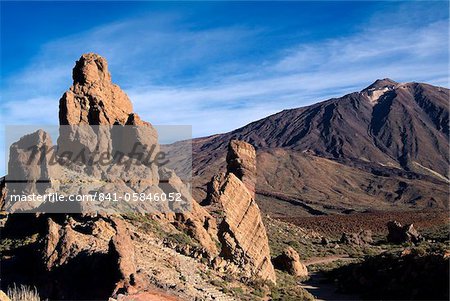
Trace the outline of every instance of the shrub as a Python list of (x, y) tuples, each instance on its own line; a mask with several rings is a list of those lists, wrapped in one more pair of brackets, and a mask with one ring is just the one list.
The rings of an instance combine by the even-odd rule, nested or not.
[(41, 300), (38, 293), (36, 287), (32, 288), (24, 285), (16, 286), (15, 283), (13, 287), (8, 288), (7, 293), (8, 297), (13, 301), (39, 301)]

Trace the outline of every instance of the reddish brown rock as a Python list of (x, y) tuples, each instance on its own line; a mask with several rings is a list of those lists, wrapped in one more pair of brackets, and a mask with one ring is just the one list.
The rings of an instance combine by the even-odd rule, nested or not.
[[(137, 114), (133, 113), (133, 109), (130, 99), (118, 86), (112, 83), (106, 60), (102, 57), (93, 53), (83, 54), (76, 63), (73, 72), (73, 84), (67, 92), (61, 97), (59, 106), (60, 134), (58, 141), (58, 152), (61, 157), (66, 153), (73, 153), (72, 158), (67, 159), (72, 170), (85, 172), (89, 175), (102, 176), (104, 180), (111, 181), (111, 176), (119, 177), (128, 182), (144, 180), (146, 185), (152, 185), (158, 182), (157, 168), (153, 166), (142, 166), (142, 162), (152, 162), (159, 150), (157, 133), (150, 123), (141, 120)], [(112, 165), (118, 164), (90, 164), (76, 154), (84, 153), (86, 158), (94, 162), (102, 162), (115, 157), (124, 162), (134, 153), (135, 162), (133, 166), (134, 170), (127, 170), (122, 166), (120, 171)], [(144, 190), (139, 188), (138, 193)]]
[(235, 174), (246, 186), (250, 192), (255, 193), (256, 175), (256, 152), (253, 146), (247, 142), (236, 140), (231, 140), (228, 147), (228, 151), (226, 159), (227, 163), (227, 172)]
[[(89, 217), (65, 217), (59, 216), (57, 221), (52, 218), (47, 218), (47, 226), (42, 253), (49, 283), (47, 294), (58, 296), (65, 295), (74, 298), (82, 296), (77, 291), (82, 287), (87, 291), (92, 290), (91, 296), (126, 294), (134, 294), (146, 287), (146, 282), (141, 274), (137, 272), (134, 245), (127, 224), (123, 219), (113, 216), (109, 217), (103, 216), (95, 218)], [(60, 282), (59, 286), (50, 285), (56, 278)], [(81, 279), (83, 274), (85, 278)]]
[(61, 125), (74, 125), (78, 124), (101, 125), (125, 124), (129, 116), (133, 111), (132, 105), (127, 95), (116, 85), (111, 82), (111, 76), (108, 70), (108, 65), (106, 60), (102, 57), (93, 53), (83, 54), (77, 62), (73, 70), (73, 84), (69, 91), (64, 94), (60, 101), (60, 109), (59, 116)]
[(287, 247), (280, 255), (273, 259), (273, 262), (276, 268), (280, 270), (285, 271), (294, 276), (300, 277), (304, 278), (308, 276), (308, 271), (306, 266), (300, 261), (300, 257), (298, 253), (291, 247)]
[(136, 271), (135, 256), (135, 251), (131, 236), (124, 221), (118, 218), (112, 218), (113, 225), (116, 231), (116, 233), (110, 241), (109, 248), (109, 252), (117, 266), (120, 277), (119, 281), (116, 284), (113, 294), (114, 295), (118, 293), (128, 293), (132, 294), (138, 292), (139, 288), (143, 285), (142, 281)]
[(51, 271), (59, 267), (67, 264), (82, 253), (108, 253), (108, 243), (116, 233), (111, 222), (102, 218), (95, 220), (88, 219), (84, 220), (76, 220), (71, 217), (66, 216), (63, 223), (57, 222), (52, 218), (47, 218), (47, 232), (44, 240), (43, 257), (47, 270)]
[(220, 221), (218, 235), (221, 246), (221, 251), (220, 255), (237, 266), (242, 274), (249, 278), (258, 278), (276, 283), (276, 275), (271, 261), (270, 252), (266, 230), (262, 220), (260, 210), (254, 199), (254, 191), (248, 189), (244, 183), (238, 176), (245, 180), (248, 179), (247, 184), (252, 183), (253, 175), (250, 171), (255, 165), (255, 153), (253, 147), (249, 144), (238, 141), (231, 141), (229, 148), (228, 162), (231, 166), (228, 167), (228, 173), (224, 175), (218, 175), (213, 178), (209, 186), (208, 202), (214, 206), (220, 208), (222, 215), (219, 219)]
[(171, 204), (173, 212), (176, 212), (175, 217), (174, 224), (178, 229), (183, 231), (193, 238), (198, 241), (201, 246), (205, 249), (208, 255), (212, 258), (218, 254), (217, 243), (217, 225), (215, 219), (201, 206), (193, 199), (188, 188), (175, 173), (174, 171), (164, 168), (160, 168), (160, 176), (165, 182), (161, 187), (167, 195), (174, 192), (178, 192), (182, 194), (185, 204), (180, 204), (176, 209)]
[(223, 219), (219, 227), (219, 239), (222, 244), (221, 256), (239, 266), (244, 274), (251, 278), (256, 277), (274, 282), (276, 282), (276, 277), (274, 269), (270, 259), (270, 251), (266, 232), (258, 206), (253, 198), (252, 194), (246, 187), (234, 174), (229, 173), (219, 187), (219, 201), (223, 209)]

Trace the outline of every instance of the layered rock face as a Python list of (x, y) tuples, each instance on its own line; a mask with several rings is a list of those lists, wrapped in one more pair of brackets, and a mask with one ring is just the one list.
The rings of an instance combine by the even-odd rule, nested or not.
[(223, 218), (219, 226), (218, 238), (222, 245), (220, 255), (238, 266), (244, 275), (250, 278), (256, 277), (274, 282), (276, 282), (276, 275), (270, 257), (270, 252), (266, 230), (261, 217), (261, 213), (258, 206), (255, 201), (253, 191), (249, 190), (241, 179), (246, 179), (248, 183), (254, 183), (254, 173), (246, 172), (252, 170), (255, 165), (256, 156), (254, 148), (249, 143), (238, 141), (232, 141), (229, 148), (228, 163), (228, 173), (224, 175), (219, 175), (213, 178), (210, 187), (210, 203), (219, 206), (223, 212)]
[(308, 276), (308, 271), (306, 266), (300, 261), (300, 256), (292, 247), (288, 247), (282, 251), (284, 252), (275, 258), (274, 258), (273, 262), (276, 268), (287, 272), (292, 275), (303, 278)]

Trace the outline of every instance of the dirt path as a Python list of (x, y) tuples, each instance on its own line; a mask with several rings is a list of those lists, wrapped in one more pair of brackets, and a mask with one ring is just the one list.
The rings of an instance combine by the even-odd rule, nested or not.
[(322, 273), (318, 272), (319, 273), (311, 273), (309, 280), (300, 284), (300, 286), (306, 290), (314, 296), (317, 301), (346, 300), (346, 301), (351, 300), (361, 300), (358, 296), (353, 295), (343, 294), (336, 292), (336, 287), (334, 283), (330, 282), (324, 277)]
[(352, 258), (351, 258), (347, 255), (331, 255), (333, 256), (321, 257), (313, 257), (309, 259), (304, 261), (304, 264), (307, 266), (317, 264), (324, 264), (333, 262), (338, 260), (345, 261), (353, 261), (356, 259)]
[[(358, 296), (349, 295), (343, 294), (336, 292), (336, 287), (333, 282), (327, 281), (322, 272), (314, 272), (309, 275), (310, 276), (309, 280), (304, 282), (300, 283), (300, 286), (305, 289), (315, 297), (319, 301), (342, 300), (359, 300)], [(352, 261), (356, 260), (346, 255), (332, 255), (334, 256), (320, 257), (313, 257), (303, 262), (306, 266), (318, 264), (325, 264), (340, 260), (343, 261)]]

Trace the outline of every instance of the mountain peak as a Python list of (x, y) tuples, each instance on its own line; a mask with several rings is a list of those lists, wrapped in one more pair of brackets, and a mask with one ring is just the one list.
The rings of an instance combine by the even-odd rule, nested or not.
[(382, 79), (378, 79), (373, 83), (369, 86), (364, 89), (363, 91), (369, 90), (372, 89), (383, 89), (381, 88), (396, 86), (398, 83), (393, 80), (389, 78), (386, 78)]

